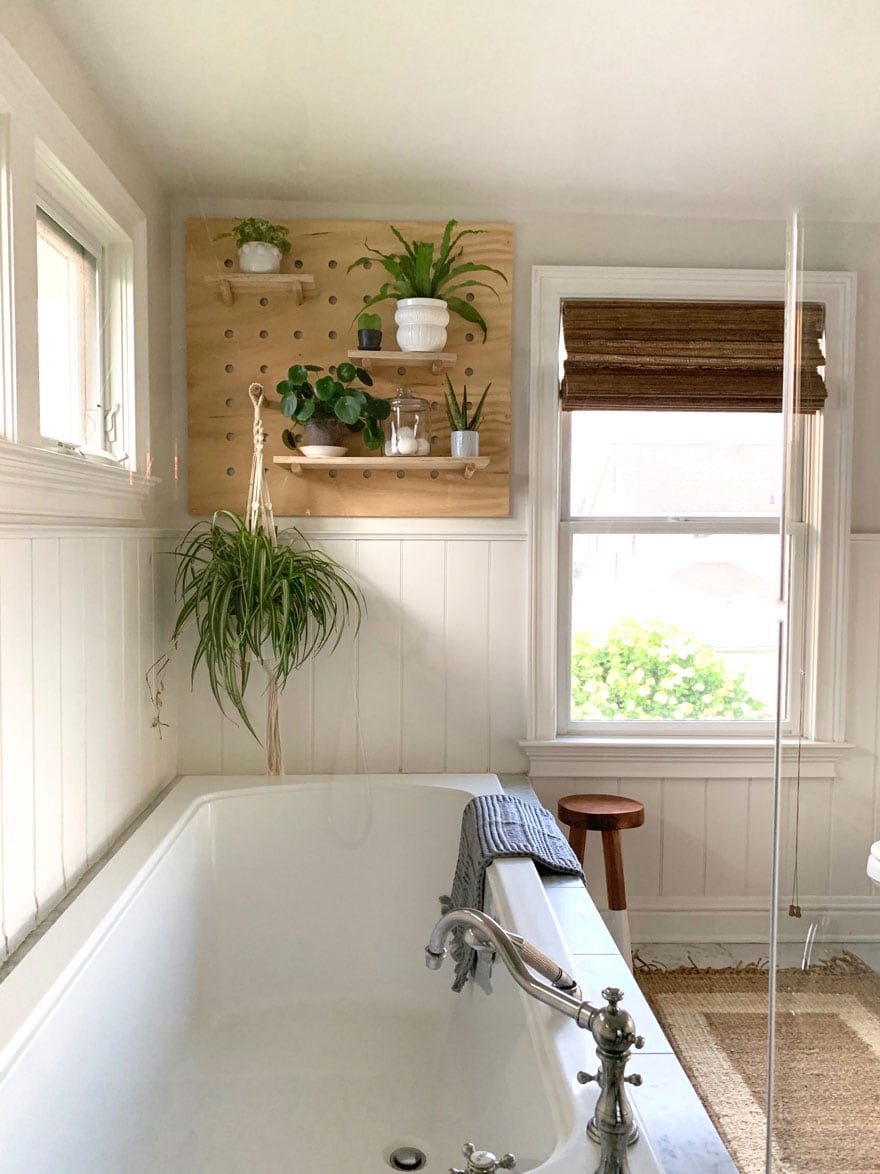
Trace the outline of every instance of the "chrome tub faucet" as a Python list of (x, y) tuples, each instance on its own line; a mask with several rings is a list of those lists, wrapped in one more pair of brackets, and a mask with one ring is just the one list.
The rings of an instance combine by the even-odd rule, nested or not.
[[(590, 1031), (596, 1044), (600, 1065), (597, 1074), (577, 1073), (580, 1083), (597, 1082), (600, 1090), (594, 1114), (587, 1128), (588, 1135), (601, 1146), (601, 1160), (594, 1174), (629, 1174), (627, 1147), (637, 1141), (638, 1135), (624, 1083), (641, 1084), (641, 1079), (638, 1075), (625, 1076), (625, 1068), (633, 1047), (641, 1049), (645, 1040), (636, 1034), (632, 1017), (618, 1006), (624, 996), (618, 988), (608, 987), (602, 993), (607, 1005), (597, 1008), (581, 998), (581, 992), (574, 979), (553, 961), (519, 937), (510, 934), (488, 915), (478, 910), (463, 908), (449, 911), (435, 925), (425, 950), (427, 967), (438, 970), (447, 954), (445, 943), (453, 929), (462, 927), (466, 945), (479, 951), (492, 950), (502, 961), (518, 985), (529, 995), (574, 1020), (577, 1026)], [(527, 967), (539, 971), (549, 982), (539, 981)]]

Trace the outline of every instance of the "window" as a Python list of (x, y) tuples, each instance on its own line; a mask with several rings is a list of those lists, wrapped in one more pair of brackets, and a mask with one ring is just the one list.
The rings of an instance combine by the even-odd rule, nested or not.
[(0, 37), (0, 520), (42, 520), (50, 523), (143, 522), (152, 488), (150, 473), (147, 260), (147, 218), (104, 161), (92, 149), (11, 48)]
[(42, 209), (37, 210), (38, 382), (40, 432), (43, 439), (102, 451), (104, 446), (102, 399), (103, 368), (99, 330), (99, 250), (87, 247)]
[[(589, 764), (605, 754), (600, 773), (613, 772), (608, 747), (637, 744), (685, 748), (743, 736), (735, 754), (744, 762), (759, 735), (771, 735), (775, 700), (782, 417), (744, 392), (732, 410), (700, 411), (674, 380), (660, 411), (634, 399), (623, 409), (610, 393), (593, 407), (571, 380), (569, 410), (560, 411), (560, 318), (568, 299), (651, 299), (706, 304), (735, 300), (747, 303), (783, 302), (784, 274), (764, 271), (633, 270), (540, 267), (533, 271), (531, 514), (532, 639), (529, 737), (525, 744), (535, 774), (590, 774)], [(792, 579), (806, 585), (796, 598), (790, 628), (796, 663), (786, 695), (786, 728), (821, 746), (842, 739), (843, 624), (848, 536), (850, 420), (855, 282), (853, 274), (806, 274), (803, 290), (823, 324), (828, 356), (823, 378), (807, 384), (807, 413), (798, 417), (794, 458), (802, 474), (801, 511), (786, 536)], [(604, 354), (605, 369), (618, 361)]]

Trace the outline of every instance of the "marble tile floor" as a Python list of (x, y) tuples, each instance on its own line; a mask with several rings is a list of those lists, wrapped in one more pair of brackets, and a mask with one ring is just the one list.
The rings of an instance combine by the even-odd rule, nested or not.
[[(634, 944), (634, 949), (645, 962), (657, 962), (669, 968), (694, 964), (701, 968), (720, 968), (768, 960), (768, 943), (756, 943), (666, 943)], [(845, 950), (855, 954), (874, 969), (880, 973), (880, 942), (836, 942), (816, 941), (812, 947), (811, 962), (821, 961), (840, 954)], [(778, 966), (783, 967), (801, 967), (805, 946), (800, 942), (783, 942), (778, 946)]]

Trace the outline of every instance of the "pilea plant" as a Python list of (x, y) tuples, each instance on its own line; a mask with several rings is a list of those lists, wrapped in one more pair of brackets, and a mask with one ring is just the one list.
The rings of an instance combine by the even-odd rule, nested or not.
[(372, 255), (359, 258), (348, 267), (348, 273), (358, 267), (373, 263), (373, 258), (377, 258), (393, 280), (383, 284), (378, 293), (364, 303), (367, 307), (386, 299), (431, 298), (443, 300), (450, 311), (481, 328), (484, 342), (487, 335), (486, 323), (474, 305), (458, 295), (466, 288), (478, 286), (497, 292), (485, 282), (471, 278), (459, 280), (469, 274), (480, 272), (493, 273), (507, 283), (507, 277), (499, 270), (485, 264), (461, 261), (464, 250), (459, 243), (464, 236), (481, 234), (484, 230), (466, 229), (452, 236), (458, 221), (452, 219), (446, 224), (439, 248), (432, 242), (407, 241), (394, 225), (388, 226), (404, 248), (402, 253), (383, 253), (364, 243)]
[[(372, 380), (368, 372), (344, 361), (336, 367), (335, 375), (326, 375), (312, 383), (310, 376), (324, 369), (319, 366), (296, 364), (289, 369), (287, 378), (276, 385), (282, 414), (304, 425), (315, 419), (336, 417), (352, 432), (362, 432), (365, 445), (371, 449), (379, 449), (384, 441), (384, 433), (380, 423), (390, 415), (390, 404), (385, 400), (376, 398), (360, 388), (352, 385), (355, 380), (368, 387), (372, 387)], [(296, 448), (292, 432), (288, 428), (281, 436), (287, 448)]]

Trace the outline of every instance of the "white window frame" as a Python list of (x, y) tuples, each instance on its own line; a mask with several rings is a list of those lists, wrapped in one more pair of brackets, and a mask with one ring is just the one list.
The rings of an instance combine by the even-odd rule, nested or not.
[[(568, 734), (558, 709), (560, 662), (559, 540), (563, 478), (558, 373), (561, 303), (568, 298), (628, 298), (650, 300), (785, 300), (784, 271), (537, 266), (532, 269), (530, 413), (530, 658), (528, 737), (522, 744), (535, 775), (637, 777), (673, 770), (688, 774), (720, 766), (720, 774), (766, 776), (772, 774), (771, 737), (754, 736), (755, 730), (717, 732), (704, 734), (676, 729), (620, 729), (595, 735)], [(802, 752), (801, 775), (827, 776), (843, 748), (846, 642), (845, 621), (850, 507), (852, 410), (854, 381), (856, 277), (853, 273), (804, 273), (801, 297), (825, 304), (829, 356), (825, 373), (829, 396), (816, 439), (816, 467), (821, 486), (821, 513), (816, 522), (819, 540), (812, 544), (812, 581), (818, 585), (807, 604), (806, 621), (812, 653), (805, 700), (806, 762)]]
[[(145, 521), (153, 483), (149, 469), (149, 380), (147, 322), (146, 217), (113, 173), (9, 45), (0, 37), (0, 379), (0, 522), (49, 522), (56, 524), (107, 521), (121, 523)], [(101, 253), (104, 302), (102, 309), (102, 342), (106, 349), (107, 397), (121, 408), (118, 433), (112, 454), (60, 445), (40, 436), (38, 385), (36, 223), (38, 203), (65, 227), (65, 221), (81, 226)]]

